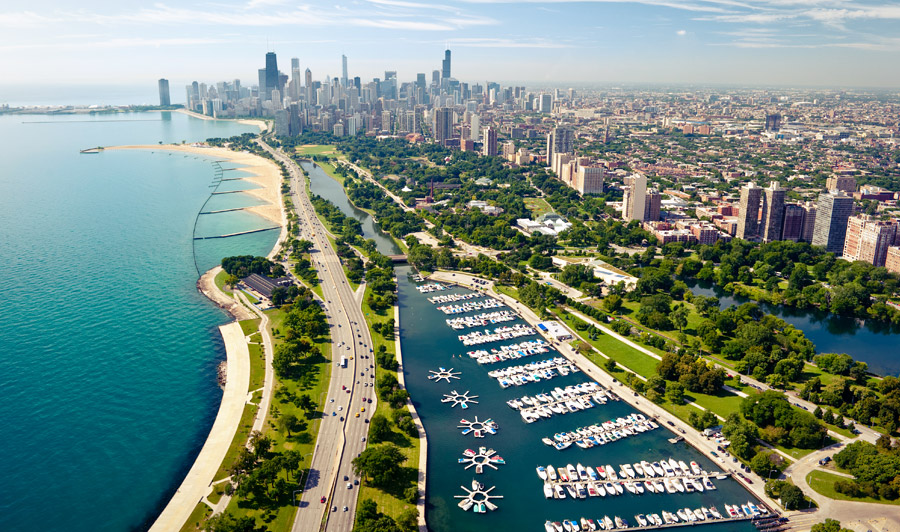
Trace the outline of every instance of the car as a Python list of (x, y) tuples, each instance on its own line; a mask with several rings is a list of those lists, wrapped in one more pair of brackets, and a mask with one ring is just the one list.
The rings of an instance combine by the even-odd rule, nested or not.
[(326, 497), (322, 496), (324, 497), (321, 497), (320, 501), (321, 503), (325, 503), (326, 501)]
[[(342, 385), (342, 390), (346, 390), (346, 386), (344, 385)], [(332, 400), (333, 402), (333, 399)]]
[(711, 451), (710, 454), (715, 457), (716, 457), (720, 456), (715, 451)]
[(337, 415), (335, 411), (334, 413), (333, 411), (332, 416), (336, 416)]
[(364, 382), (364, 387), (368, 387), (368, 382), (366, 382), (365, 384)]
[(358, 418), (360, 417), (360, 413), (357, 413), (356, 412), (355, 417)]
[(332, 398), (331, 397), (330, 402), (334, 402), (334, 399)]
[(344, 506), (343, 509), (344, 512), (347, 512), (348, 511), (348, 507), (346, 506)]
[(353, 484), (348, 482), (347, 485), (347, 489), (352, 489), (353, 485)]
[(355, 479), (354, 482), (355, 485), (358, 485), (359, 484), (359, 480), (357, 479)]
[(667, 421), (667, 424), (674, 427), (675, 426), (674, 422), (670, 421)]
[(369, 421), (367, 417), (365, 420), (365, 423), (369, 423)]
[(365, 412), (365, 407), (361, 407), (361, 411), (360, 409), (361, 412)]
[(344, 481), (348, 481), (349, 480), (349, 476), (348, 475), (344, 475), (343, 479)]
[(344, 421), (344, 417), (342, 415), (339, 419), (340, 421)]
[(362, 442), (365, 442), (366, 441), (366, 437), (364, 435), (361, 439)]
[(338, 411), (342, 411), (343, 409), (342, 405), (341, 405), (338, 407)]
[(370, 397), (367, 402), (370, 404), (372, 403), (372, 399)]

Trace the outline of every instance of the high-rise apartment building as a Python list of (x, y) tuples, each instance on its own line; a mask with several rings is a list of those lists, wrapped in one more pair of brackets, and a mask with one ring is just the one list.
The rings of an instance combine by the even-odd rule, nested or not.
[(785, 204), (781, 234), (781, 240), (787, 240), (796, 242), (802, 240), (803, 236), (803, 227), (806, 216), (806, 212), (802, 205), (795, 204)]
[(555, 153), (570, 153), (574, 151), (575, 132), (571, 128), (563, 127), (556, 127), (547, 134), (547, 161), (548, 165), (553, 165), (553, 157)]
[(766, 114), (765, 125), (765, 130), (767, 131), (776, 132), (780, 130), (782, 116), (776, 113)]
[(485, 156), (493, 156), (497, 155), (497, 131), (490, 126), (485, 126), (482, 131), (483, 141), (483, 149), (482, 154)]
[(842, 191), (848, 194), (851, 194), (856, 191), (856, 178), (852, 176), (836, 175), (826, 179), (826, 191)]
[(453, 110), (447, 107), (443, 107), (434, 110), (435, 114), (434, 119), (434, 139), (436, 143), (444, 145), (447, 140), (453, 138)]
[(644, 221), (657, 221), (660, 219), (661, 211), (661, 194), (656, 188), (651, 190), (647, 191), (645, 199)]
[(623, 218), (628, 221), (635, 220), (641, 222), (645, 221), (646, 195), (646, 191), (647, 179), (645, 175), (637, 173), (630, 177), (626, 178), (626, 187), (624, 195), (623, 206), (624, 210), (623, 214)]
[(870, 216), (862, 215), (860, 216), (852, 216), (848, 219), (843, 254), (844, 259), (850, 261), (861, 261), (878, 266), (885, 266), (888, 248), (893, 244), (897, 229), (896, 223), (874, 220)]
[(158, 85), (160, 106), (171, 106), (169, 82), (166, 78), (162, 78), (158, 80)]
[(820, 194), (818, 198), (816, 215), (812, 241), (813, 245), (825, 247), (826, 251), (841, 255), (844, 246), (847, 229), (847, 222), (853, 211), (853, 198), (839, 191)]
[(544, 113), (552, 113), (552, 95), (548, 93), (540, 94), (539, 105), (539, 112)]
[(265, 100), (271, 100), (272, 91), (278, 90), (280, 94), (284, 93), (280, 84), (280, 78), (277, 66), (277, 60), (275, 52), (267, 52), (266, 55), (265, 80)]
[(801, 240), (805, 242), (812, 242), (817, 212), (817, 203), (808, 200), (803, 206), (805, 213), (804, 221), (803, 224)]
[(448, 48), (447, 50), (445, 50), (444, 58), (442, 62), (441, 79), (449, 79), (451, 76), (451, 52)]
[(785, 189), (781, 188), (777, 181), (772, 181), (769, 187), (765, 189), (763, 195), (759, 230), (759, 234), (763, 242), (771, 242), (782, 239), (782, 230), (784, 211), (784, 207)]
[(884, 265), (887, 270), (893, 273), (900, 273), (900, 247), (896, 246), (893, 246), (888, 248)]
[(738, 221), (736, 234), (736, 238), (751, 240), (758, 238), (759, 234), (758, 227), (758, 219), (762, 193), (762, 189), (758, 188), (752, 181), (745, 186), (741, 188)]
[(603, 189), (605, 170), (602, 166), (590, 164), (579, 164), (573, 178), (573, 182), (571, 186), (581, 194), (601, 194)]
[(470, 139), (475, 142), (480, 142), (481, 138), (480, 116), (473, 114), (470, 119)]
[(347, 56), (342, 54), (342, 75), (341, 82), (342, 86), (346, 89), (348, 85), (348, 71)]

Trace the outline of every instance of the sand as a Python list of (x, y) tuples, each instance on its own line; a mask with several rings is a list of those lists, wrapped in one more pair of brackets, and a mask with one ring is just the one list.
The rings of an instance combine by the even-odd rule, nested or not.
[(237, 152), (224, 148), (213, 147), (197, 144), (171, 145), (126, 145), (103, 148), (108, 150), (123, 149), (134, 149), (182, 152), (210, 157), (220, 160), (226, 160), (235, 164), (242, 165), (241, 171), (252, 175), (241, 178), (262, 188), (245, 191), (246, 193), (266, 202), (266, 204), (247, 208), (247, 211), (258, 215), (275, 224), (286, 226), (280, 192), (281, 176), (280, 169), (271, 161), (262, 157), (246, 152)]
[(187, 115), (204, 120), (218, 120), (233, 121), (245, 125), (255, 126), (259, 128), (262, 133), (268, 129), (268, 124), (263, 120), (241, 119), (217, 118), (212, 117), (184, 109), (178, 109), (175, 111)]

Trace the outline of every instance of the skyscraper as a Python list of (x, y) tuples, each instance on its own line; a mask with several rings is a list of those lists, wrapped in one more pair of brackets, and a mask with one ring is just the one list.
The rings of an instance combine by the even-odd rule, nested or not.
[(169, 81), (163, 77), (157, 81), (158, 83), (160, 106), (169, 106), (171, 105), (169, 85)]
[(644, 216), (644, 221), (657, 221), (660, 219), (661, 209), (661, 194), (657, 189), (653, 189), (646, 192)]
[(820, 194), (817, 204), (817, 211), (813, 233), (812, 244), (816, 246), (824, 246), (827, 252), (842, 254), (845, 241), (848, 220), (853, 210), (853, 198), (839, 191)]
[(311, 72), (308, 67), (305, 71), (305, 81), (306, 99), (308, 105), (313, 105), (312, 76)]
[(555, 127), (552, 131), (547, 134), (547, 165), (553, 165), (553, 155), (556, 153), (570, 153), (574, 151), (574, 130), (566, 127)]
[(276, 54), (273, 52), (267, 52), (266, 57), (265, 78), (266, 90), (264, 100), (270, 100), (272, 96), (272, 91), (278, 90), (280, 95), (284, 92), (280, 84), (280, 78), (277, 66)]
[(345, 89), (348, 85), (348, 73), (347, 56), (342, 54), (342, 76), (341, 81), (342, 85)]
[(470, 119), (470, 139), (475, 142), (480, 141), (481, 137), (480, 117), (474, 113)]
[(759, 236), (758, 225), (758, 220), (762, 189), (758, 188), (752, 181), (749, 184), (741, 188), (741, 194), (739, 208), (738, 222), (736, 234), (737, 238), (750, 240), (755, 239)]
[(769, 188), (765, 188), (762, 205), (761, 223), (759, 232), (763, 242), (771, 242), (781, 239), (784, 210), (785, 189), (779, 187), (778, 181), (772, 181)]
[(299, 62), (299, 58), (291, 58), (291, 84), (292, 90), (291, 95), (293, 99), (297, 100), (300, 96), (300, 88), (302, 83), (300, 66)]
[(802, 240), (804, 219), (806, 218), (806, 211), (801, 205), (795, 204), (786, 204), (784, 210), (781, 239), (783, 240), (798, 241)]
[(548, 93), (540, 94), (539, 106), (539, 112), (544, 113), (551, 113), (552, 109), (552, 95)]
[(483, 127), (483, 156), (493, 156), (497, 155), (497, 131), (493, 128), (489, 126)]
[(851, 261), (862, 261), (877, 266), (884, 266), (886, 260), (888, 247), (892, 246), (898, 226), (892, 222), (879, 221), (865, 215), (860, 216), (853, 216), (848, 219), (843, 255), (844, 259)]
[(434, 136), (435, 142), (444, 145), (446, 140), (453, 138), (453, 110), (450, 108), (444, 107), (442, 108), (435, 109), (434, 132)]
[(442, 68), (441, 75), (442, 79), (449, 79), (451, 76), (451, 52), (448, 48), (447, 50), (445, 50), (444, 58), (442, 62)]
[(771, 114), (767, 114), (765, 121), (765, 130), (768, 131), (777, 132), (780, 128), (782, 115), (775, 113)]
[(623, 203), (623, 218), (628, 221), (636, 220), (642, 223), (645, 219), (646, 195), (646, 187), (647, 181), (646, 176), (637, 173), (626, 179), (626, 187)]

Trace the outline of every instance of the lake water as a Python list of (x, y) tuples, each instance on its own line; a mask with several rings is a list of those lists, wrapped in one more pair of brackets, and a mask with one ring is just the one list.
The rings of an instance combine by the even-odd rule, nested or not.
[[(455, 331), (444, 322), (447, 317), (426, 299), (436, 294), (420, 294), (407, 276), (410, 267), (398, 268), (401, 335), (406, 382), (413, 401), (425, 427), (429, 443), (426, 516), (430, 529), (436, 532), (460, 530), (475, 531), (511, 530), (540, 531), (546, 520), (556, 521), (619, 515), (635, 524), (634, 514), (714, 505), (723, 513), (725, 503), (733, 504), (755, 499), (733, 479), (714, 480), (717, 491), (689, 494), (630, 494), (574, 500), (546, 500), (535, 468), (539, 465), (564, 466), (568, 463), (596, 466), (652, 461), (670, 457), (687, 462), (696, 461), (707, 471), (720, 471), (724, 466), (710, 462), (700, 453), (682, 442), (674, 445), (667, 441), (674, 434), (661, 428), (599, 447), (584, 450), (574, 446), (560, 452), (543, 444), (540, 438), (626, 415), (636, 411), (624, 402), (613, 402), (585, 411), (559, 416), (529, 424), (524, 423), (518, 413), (505, 403), (510, 399), (588, 381), (583, 372), (538, 383), (504, 389), (486, 373), (491, 370), (559, 356), (555, 351), (514, 361), (482, 366), (465, 354), (469, 350), (521, 342), (535, 337), (527, 337), (479, 346), (466, 347), (456, 338), (459, 334), (473, 330)], [(505, 496), (497, 502), (499, 511), (477, 514), (458, 509), (456, 496), (464, 493), (460, 486), (469, 487), (473, 478), (496, 488), (492, 493)], [(465, 449), (486, 446), (497, 451), (507, 462), (496, 471), (488, 469), (480, 476), (457, 462)], [(472, 420), (476, 415), (480, 420), (491, 418), (499, 424), (499, 433), (475, 440), (471, 435), (463, 436), (457, 426), (462, 418)], [(463, 411), (439, 400), (452, 390), (477, 394), (479, 403)], [(426, 378), (438, 366), (461, 372), (460, 381), (434, 383)], [(703, 530), (752, 531), (756, 527), (745, 522), (710, 525)], [(469, 292), (460, 288), (440, 294)], [(525, 322), (518, 320), (505, 325)]]
[[(267, 232), (227, 239), (193, 241), (195, 220), (222, 168), (229, 168), (208, 158), (147, 151), (109, 151), (95, 155), (80, 154), (78, 150), (99, 145), (192, 141), (251, 132), (254, 128), (233, 123), (197, 120), (178, 113), (144, 113), (125, 115), (69, 116), (1, 116), (0, 131), (3, 170), (0, 174), (0, 284), (4, 288), (0, 306), (0, 387), (3, 391), (0, 414), (4, 427), (0, 453), (7, 457), (0, 466), (0, 530), (121, 531), (147, 527), (183, 479), (203, 443), (217, 411), (222, 394), (215, 381), (217, 364), (225, 357), (217, 327), (229, 318), (196, 291), (197, 269), (206, 270), (225, 256), (238, 253), (265, 254), (272, 248), (278, 232)], [(200, 235), (270, 226), (266, 220), (239, 212), (205, 216)], [(244, 194), (232, 194), (222, 205), (253, 205), (256, 201)]]
[[(817, 353), (847, 353), (857, 360), (866, 362), (872, 372), (881, 375), (900, 375), (900, 353), (896, 343), (900, 338), (900, 328), (877, 320), (861, 320), (855, 317), (839, 316), (828, 312), (800, 309), (764, 303), (758, 303), (761, 309), (780, 318), (802, 331), (815, 344)], [(747, 298), (726, 292), (714, 284), (692, 281), (687, 283), (694, 295), (714, 296), (719, 298), (721, 308), (753, 301)]]
[(379, 252), (386, 255), (401, 254), (401, 250), (390, 236), (381, 230), (369, 214), (353, 206), (347, 197), (341, 184), (326, 174), (319, 166), (308, 163), (300, 163), (310, 180), (310, 188), (312, 192), (332, 202), (345, 214), (353, 217), (360, 221), (362, 226), (363, 237), (367, 239), (374, 239)]

